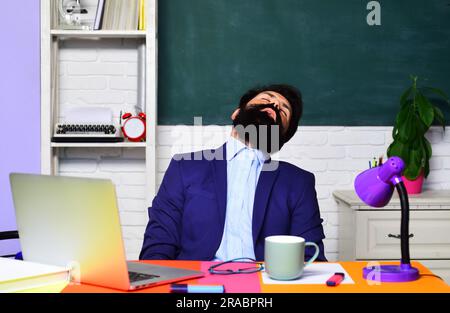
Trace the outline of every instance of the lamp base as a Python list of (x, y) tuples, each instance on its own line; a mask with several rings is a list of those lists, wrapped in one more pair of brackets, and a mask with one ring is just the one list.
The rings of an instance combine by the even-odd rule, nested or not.
[(363, 275), (364, 279), (375, 281), (386, 282), (404, 282), (413, 281), (418, 279), (420, 275), (418, 269), (414, 268), (409, 264), (402, 264), (398, 265), (387, 265), (375, 266), (367, 267), (363, 269)]

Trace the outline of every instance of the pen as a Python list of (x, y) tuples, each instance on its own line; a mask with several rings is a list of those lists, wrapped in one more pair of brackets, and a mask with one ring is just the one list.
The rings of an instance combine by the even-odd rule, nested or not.
[(177, 284), (172, 284), (170, 287), (171, 292), (174, 293), (224, 293), (225, 291), (224, 286), (222, 285), (199, 285)]
[(344, 280), (345, 276), (345, 274), (341, 272), (336, 272), (335, 274), (326, 281), (326, 285), (331, 287), (336, 286), (337, 286)]

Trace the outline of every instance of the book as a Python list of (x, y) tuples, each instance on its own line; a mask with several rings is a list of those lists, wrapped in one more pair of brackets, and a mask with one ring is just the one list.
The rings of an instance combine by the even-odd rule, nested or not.
[(139, 17), (138, 30), (144, 30), (144, 6), (145, 0), (139, 0)]
[(134, 30), (138, 30), (139, 12), (139, 0), (133, 0), (132, 11), (130, 15), (129, 23), (128, 28)]
[(101, 27), (101, 25), (103, 17), (104, 8), (105, 4), (105, 0), (98, 0), (98, 2), (96, 14), (94, 24), (93, 30), (99, 30)]
[(86, 11), (86, 13), (81, 14), (80, 17), (80, 23), (89, 29), (92, 30), (94, 29), (95, 25), (96, 16), (100, 0), (91, 0), (87, 1), (81, 1), (81, 9)]
[(118, 29), (125, 30), (138, 30), (138, 18), (137, 14), (138, 10), (138, 0), (129, 0), (127, 1), (122, 3), (122, 5), (120, 9), (120, 22), (118, 26)]
[(144, 0), (143, 0), (142, 11), (142, 16), (143, 26), (142, 30), (146, 30), (146, 2), (148, 1)]
[(124, 13), (125, 13), (126, 6), (123, 0), (116, 0), (116, 5), (114, 11), (114, 18), (113, 29), (118, 29), (123, 30), (122, 22)]
[(143, 2), (142, 1), (144, 0), (139, 0), (139, 4), (138, 21), (138, 30), (142, 30), (142, 6)]
[(113, 9), (112, 4), (113, 6), (112, 0), (106, 0), (104, 9), (103, 14), (101, 29), (107, 30), (111, 30), (112, 28), (112, 15)]
[[(143, 23), (141, 16), (143, 12), (143, 7), (145, 0), (99, 0), (99, 8), (101, 3), (104, 7), (103, 11), (103, 15), (100, 29), (109, 30), (140, 30), (141, 28), (139, 22)], [(99, 9), (98, 8), (97, 12), (101, 11)]]
[(31, 262), (12, 259), (0, 257), (0, 293), (13, 292), (55, 284), (65, 282), (69, 283), (70, 277), (70, 273), (69, 269), (62, 267)]

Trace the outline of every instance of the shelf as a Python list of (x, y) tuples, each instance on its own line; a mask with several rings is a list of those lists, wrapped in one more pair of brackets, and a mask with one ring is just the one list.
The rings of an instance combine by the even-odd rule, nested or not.
[(147, 143), (143, 142), (131, 142), (109, 143), (58, 143), (52, 142), (50, 147), (57, 148), (82, 147), (101, 148), (108, 148), (112, 147), (117, 148), (145, 148)]
[[(63, 150), (78, 150), (74, 154), (94, 153), (99, 156), (111, 149), (117, 152), (124, 151), (117, 156), (118, 163), (124, 166), (118, 170), (126, 172), (129, 161), (127, 151), (136, 153), (145, 161), (146, 195), (142, 207), (148, 207), (157, 191), (157, 171), (156, 144), (157, 132), (156, 123), (147, 123), (147, 142), (69, 142), (52, 142), (54, 124), (58, 121), (65, 109), (61, 107), (60, 96), (63, 91), (61, 87), (61, 80), (69, 78), (61, 76), (61, 63), (66, 62), (75, 62), (87, 69), (80, 74), (79, 79), (84, 81), (84, 76), (96, 73), (97, 67), (89, 68), (92, 63), (90, 58), (77, 58), (76, 53), (80, 50), (79, 43), (73, 46), (63, 44), (79, 40), (83, 41), (82, 48), (88, 50), (94, 50), (99, 54), (110, 50), (115, 52), (107, 55), (113, 58), (99, 58), (97, 63), (105, 67), (122, 60), (128, 60), (129, 51), (136, 52), (138, 66), (136, 90), (142, 90), (145, 94), (145, 104), (147, 116), (157, 116), (157, 47), (157, 0), (145, 0), (147, 30), (70, 30), (58, 25), (59, 19), (57, 3), (61, 0), (46, 0), (40, 2), (40, 76), (41, 112), (40, 116), (41, 132), (41, 174), (58, 175), (61, 171), (61, 165), (67, 157)], [(107, 77), (115, 75), (106, 70), (102, 75)], [(130, 61), (129, 68), (135, 69), (135, 62)], [(86, 171), (81, 163), (79, 172)], [(64, 49), (64, 59), (59, 58)], [(124, 70), (128, 70), (128, 65), (124, 65)], [(95, 0), (85, 1), (92, 2), (94, 7)], [(92, 99), (92, 103), (96, 103), (97, 99)]]
[(70, 37), (77, 38), (146, 38), (146, 31), (132, 31), (110, 30), (97, 30), (93, 31), (81, 30), (59, 30), (55, 29), (50, 31), (51, 35), (62, 38), (72, 38)]

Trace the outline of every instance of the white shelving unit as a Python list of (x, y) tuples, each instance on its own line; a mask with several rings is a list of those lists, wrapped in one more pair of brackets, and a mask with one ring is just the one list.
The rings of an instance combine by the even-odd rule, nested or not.
[[(157, 0), (146, 0), (146, 31), (110, 30), (85, 31), (60, 30), (55, 23), (55, 18), (52, 14), (52, 2), (60, 0), (41, 0), (41, 173), (46, 174), (58, 175), (60, 149), (73, 148), (92, 148), (99, 149), (106, 148), (129, 149), (145, 149), (146, 195), (146, 201), (148, 205), (156, 193), (156, 142), (157, 100)], [(56, 71), (58, 74), (59, 58), (59, 48), (62, 40), (83, 39), (98, 39), (89, 41), (94, 48), (101, 40), (109, 38), (122, 39), (137, 39), (145, 43), (145, 109), (147, 116), (147, 135), (146, 142), (135, 143), (131, 142), (113, 143), (57, 143), (51, 142), (54, 124), (58, 122), (59, 104), (59, 75), (51, 75)]]

